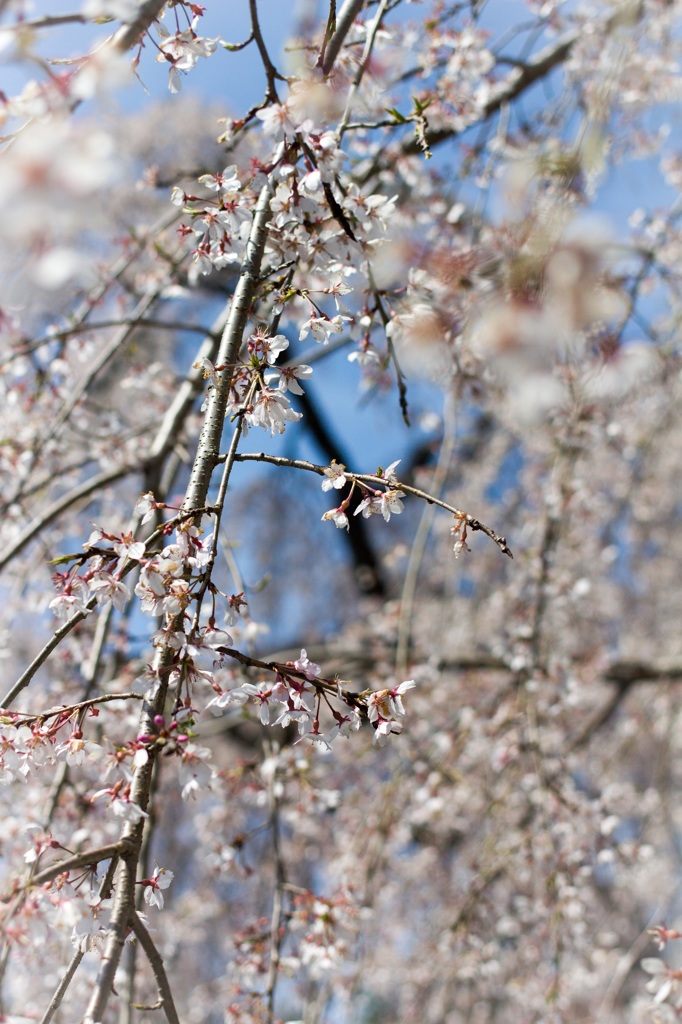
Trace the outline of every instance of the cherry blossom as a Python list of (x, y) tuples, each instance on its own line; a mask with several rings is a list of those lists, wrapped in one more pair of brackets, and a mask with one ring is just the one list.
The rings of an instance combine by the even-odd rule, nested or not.
[(381, 514), (386, 522), (390, 521), (391, 515), (399, 515), (403, 510), (403, 505), (400, 499), (406, 496), (399, 490), (388, 490), (380, 494), (367, 497), (360, 502), (354, 512), (354, 515), (362, 514), (365, 519), (374, 514)]
[(344, 473), (345, 465), (336, 462), (336, 460), (332, 460), (330, 466), (324, 470), (324, 474), (325, 478), (321, 485), (323, 491), (327, 491), (331, 489), (341, 489), (346, 485), (347, 479)]
[(291, 409), (288, 400), (282, 391), (265, 385), (259, 392), (253, 404), (245, 413), (245, 420), (249, 425), (261, 427), (270, 432), (271, 436), (283, 433), (287, 422), (296, 422), (301, 419), (301, 414)]
[(321, 667), (308, 659), (306, 650), (302, 649), (299, 658), (294, 661), (293, 665), (296, 670), (304, 675), (307, 679), (312, 680), (316, 679), (321, 673)]
[(151, 876), (147, 879), (141, 880), (140, 884), (144, 886), (144, 900), (148, 905), (163, 909), (165, 900), (163, 893), (171, 884), (174, 877), (174, 873), (168, 869), (160, 867), (157, 863)]
[(349, 530), (350, 526), (346, 511), (342, 506), (325, 512), (321, 518), (324, 521), (332, 521), (337, 529), (344, 529)]
[(157, 61), (161, 62), (168, 61), (171, 65), (169, 72), (169, 90), (173, 93), (178, 91), (181, 86), (180, 72), (185, 72), (193, 68), (201, 57), (207, 58), (215, 51), (219, 41), (218, 36), (212, 39), (201, 37), (194, 31), (199, 18), (194, 18), (191, 27), (183, 31), (172, 34), (162, 22), (157, 22), (157, 30), (160, 37), (159, 50)]
[(351, 321), (350, 317), (338, 314), (331, 318), (325, 317), (313, 317), (304, 323), (300, 331), (299, 339), (301, 340), (307, 336), (309, 332), (312, 332), (314, 339), (319, 342), (327, 344), (332, 334), (339, 333), (343, 333), (345, 324)]
[[(679, 472), (682, 172), (670, 102), (679, 92), (679, 5), (656, 0), (613, 7), (530, 0), (525, 4), (344, 2), (275, 17), (264, 2), (84, 2), (55, 16), (18, 0), (3, 6), (0, 46), (16, 72), (0, 98), (2, 239), (0, 392), (3, 399), (0, 646), (5, 683), (1, 721), (3, 1012), (10, 1020), (129, 1020), (156, 1006), (168, 1020), (268, 1021), (301, 1019), (557, 1024), (579, 1020), (676, 1021), (680, 1015), (675, 786), (679, 772)], [(145, 93), (167, 85), (172, 93), (162, 111)], [(670, 919), (643, 934), (656, 906)], [(244, 97), (228, 92), (237, 67)]]

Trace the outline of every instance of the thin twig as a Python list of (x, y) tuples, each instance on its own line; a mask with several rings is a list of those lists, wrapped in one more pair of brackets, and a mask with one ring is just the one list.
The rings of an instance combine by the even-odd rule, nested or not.
[(47, 526), (78, 502), (96, 492), (100, 492), (106, 486), (134, 472), (138, 472), (142, 466), (138, 465), (126, 465), (96, 475), (74, 488), (65, 495), (53, 502), (42, 514), (32, 521), (4, 551), (0, 558), (0, 571), (6, 566)]
[(273, 901), (270, 926), (270, 959), (265, 986), (265, 993), (267, 1017), (267, 1024), (273, 1024), (275, 1019), (274, 1012), (275, 993), (279, 971), (282, 940), (281, 928), (282, 922), (282, 893), (287, 881), (281, 845), (279, 813), (279, 799), (277, 794), (276, 767), (269, 775), (270, 822), (275, 866)]
[[(411, 550), (408, 564), (405, 574), (401, 596), (395, 659), (396, 677), (402, 678), (407, 668), (412, 620), (417, 582), (428, 538), (432, 525), (435, 511), (432, 505), (427, 505), (423, 511)], [(446, 400), (443, 421), (443, 436), (432, 484), (434, 494), (439, 494), (445, 485), (456, 438), (454, 403), (451, 397)]]
[(133, 911), (130, 916), (130, 925), (137, 939), (145, 953), (152, 969), (159, 993), (160, 1005), (164, 1012), (169, 1024), (181, 1024), (175, 1005), (171, 989), (162, 959), (148, 931), (142, 922), (137, 912)]
[(50, 1024), (54, 1016), (61, 1004), (68, 988), (85, 954), (82, 950), (77, 950), (73, 955), (60, 981), (39, 1024)]
[(356, 74), (348, 92), (345, 109), (340, 123), (337, 129), (337, 137), (340, 142), (347, 127), (352, 110), (353, 102), (369, 62), (379, 28), (390, 0), (380, 0), (379, 8), (368, 29), (362, 56)]
[(275, 83), (277, 79), (284, 80), (283, 76), (279, 73), (272, 62), (263, 38), (260, 26), (257, 7), (257, 0), (249, 0), (249, 6), (252, 28), (251, 36), (256, 43), (266, 75), (267, 85), (265, 103), (274, 103), (279, 104), (279, 99)]
[[(85, 955), (83, 951), (77, 950), (74, 954), (41, 1020), (39, 1024), (49, 1024), (57, 1011), (81, 961)], [(99, 888), (99, 895), (102, 900), (110, 895), (114, 874), (116, 861), (113, 859)]]

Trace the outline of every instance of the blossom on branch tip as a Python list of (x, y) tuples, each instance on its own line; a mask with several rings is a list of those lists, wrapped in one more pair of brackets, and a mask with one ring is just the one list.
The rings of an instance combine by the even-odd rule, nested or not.
[(248, 354), (259, 363), (264, 361), (271, 366), (275, 364), (278, 358), (289, 346), (289, 342), (285, 335), (279, 334), (270, 337), (266, 327), (258, 329), (248, 342)]
[(651, 979), (645, 986), (647, 991), (653, 995), (654, 1004), (664, 1003), (673, 992), (678, 989), (682, 978), (682, 971), (674, 969), (659, 958), (649, 957), (643, 959), (640, 965), (644, 971), (651, 975)]
[(194, 30), (198, 20), (195, 16), (189, 29), (171, 34), (162, 22), (157, 22), (157, 30), (161, 38), (159, 45), (159, 53), (156, 58), (157, 62), (167, 62), (171, 64), (169, 75), (169, 90), (174, 93), (179, 91), (181, 83), (179, 72), (192, 69), (200, 57), (207, 57), (214, 53), (218, 44), (219, 36), (211, 39), (198, 36)]
[(114, 815), (129, 823), (134, 823), (149, 816), (138, 804), (130, 800), (129, 795), (129, 787), (121, 792), (119, 788), (121, 784), (117, 784), (116, 786), (98, 791), (92, 795), (91, 800), (93, 802), (102, 796), (106, 796), (110, 797), (109, 809), (113, 812)]
[(249, 699), (249, 695), (241, 687), (230, 691), (225, 691), (212, 698), (206, 706), (206, 710), (208, 710), (216, 717), (221, 717), (225, 709), (231, 705), (241, 706)]
[(396, 487), (398, 482), (395, 473), (396, 466), (400, 464), (400, 459), (393, 461), (386, 469), (382, 469), (376, 474), (379, 476), (393, 487)]
[(281, 392), (265, 385), (254, 403), (245, 414), (244, 418), (247, 424), (254, 426), (258, 426), (270, 431), (271, 436), (283, 433), (287, 421), (295, 422), (301, 419), (301, 414), (291, 409), (287, 397)]
[(49, 607), (59, 620), (67, 621), (75, 612), (86, 612), (90, 595), (90, 591), (86, 581), (77, 576), (63, 583), (63, 591), (49, 603)]
[(668, 941), (682, 938), (682, 933), (674, 929), (669, 929), (663, 924), (648, 930), (648, 933), (658, 948), (661, 952), (665, 947)]
[(183, 800), (187, 800), (201, 790), (210, 788), (213, 775), (213, 770), (207, 762), (213, 757), (210, 748), (200, 747), (191, 741), (183, 745), (181, 753), (181, 760), (179, 774), (179, 781), (182, 787), (181, 796)]
[(129, 588), (118, 578), (106, 571), (97, 573), (90, 584), (91, 591), (95, 594), (98, 605), (102, 606), (111, 602), (118, 611), (123, 611), (130, 596)]
[(236, 165), (230, 165), (224, 169), (221, 173), (201, 175), (198, 179), (199, 183), (203, 184), (208, 190), (235, 195), (241, 188), (241, 184), (237, 176), (237, 170)]
[(347, 358), (349, 362), (357, 362), (363, 368), (381, 367), (383, 363), (382, 358), (377, 350), (367, 339), (360, 342), (359, 347), (350, 353)]
[(463, 550), (469, 552), (470, 549), (467, 543), (467, 524), (466, 517), (462, 516), (457, 516), (455, 520), (455, 525), (451, 528), (450, 533), (455, 539), (453, 549), (456, 559)]
[(135, 561), (139, 561), (144, 557), (145, 551), (145, 543), (142, 541), (134, 541), (132, 532), (120, 535), (120, 539), (113, 544), (114, 551), (118, 554), (120, 559), (130, 559)]
[(162, 506), (155, 501), (153, 492), (149, 491), (142, 495), (137, 501), (134, 508), (134, 514), (141, 517), (141, 526), (153, 518), (154, 513), (156, 509)]
[(238, 594), (228, 597), (228, 607), (225, 613), (224, 620), (228, 626), (235, 626), (239, 620), (240, 615), (248, 608), (248, 602), (245, 600), (243, 591)]
[(241, 690), (247, 697), (251, 697), (260, 707), (260, 719), (262, 725), (270, 725), (269, 701), (273, 693), (272, 687), (267, 682), (261, 682), (258, 686), (248, 683), (242, 685)]
[(297, 129), (295, 122), (291, 118), (287, 105), (273, 104), (269, 106), (256, 111), (256, 117), (262, 122), (264, 134), (273, 136), (278, 142), (285, 138), (293, 139)]
[(202, 369), (204, 378), (210, 380), (214, 387), (218, 387), (221, 381), (221, 377), (217, 372), (215, 367), (211, 360), (207, 357), (204, 357), (194, 363), (192, 369)]

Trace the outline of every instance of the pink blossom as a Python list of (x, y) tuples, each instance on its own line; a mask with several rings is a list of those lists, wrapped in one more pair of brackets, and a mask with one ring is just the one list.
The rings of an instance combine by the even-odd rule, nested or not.
[(245, 415), (245, 420), (249, 425), (258, 426), (270, 431), (271, 436), (283, 433), (287, 422), (296, 422), (301, 418), (301, 414), (291, 409), (287, 397), (280, 391), (264, 385), (259, 393), (253, 405)]
[(98, 605), (104, 605), (111, 602), (117, 610), (123, 611), (130, 596), (129, 588), (119, 579), (109, 572), (101, 571), (91, 579), (90, 587), (96, 598)]
[(314, 680), (321, 674), (321, 670), (320, 666), (309, 660), (305, 649), (301, 649), (300, 657), (293, 662), (294, 667), (300, 672), (309, 680)]

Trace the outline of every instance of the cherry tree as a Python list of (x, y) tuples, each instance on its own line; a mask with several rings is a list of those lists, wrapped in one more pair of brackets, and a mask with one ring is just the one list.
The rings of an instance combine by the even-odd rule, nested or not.
[[(666, 0), (579, 4), (561, 0), (328, 0), (300, 5), (279, 39), (271, 0), (199, 5), (181, 0), (85, 0), (73, 14), (19, 0), (0, 0), (0, 35), (7, 64), (0, 171), (2, 215), (2, 648), (5, 670), (0, 709), (0, 791), (3, 801), (1, 1006), (6, 1021), (301, 1021), (548, 1022), (680, 1020), (680, 816), (673, 796), (680, 760), (679, 481), (682, 158), (673, 133), (679, 89), (679, 4)], [(192, 80), (210, 66), (213, 84), (238, 60), (262, 91), (252, 107), (199, 99)], [(231, 38), (233, 10), (249, 20), (246, 38)]]

